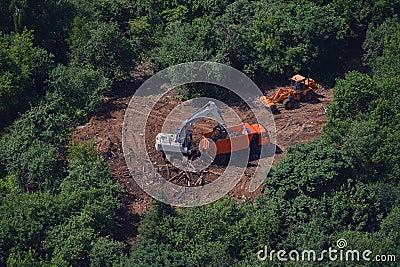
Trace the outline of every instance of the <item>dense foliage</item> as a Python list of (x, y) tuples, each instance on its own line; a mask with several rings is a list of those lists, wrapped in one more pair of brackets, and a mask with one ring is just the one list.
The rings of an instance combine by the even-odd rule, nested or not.
[[(319, 6), (308, 1), (296, 1), (292, 3), (284, 3), (280, 1), (242, 1), (235, 2), (228, 6), (223, 14), (207, 15), (193, 19), (186, 18), (185, 13), (181, 14), (182, 17), (167, 24), (165, 36), (161, 40), (161, 46), (155, 49), (153, 57), (157, 69), (161, 69), (174, 64), (196, 60), (211, 60), (229, 64), (258, 80), (274, 77), (285, 77), (291, 73), (300, 71), (308, 73), (317, 71), (319, 64), (329, 64), (329, 68), (334, 70), (337, 66), (340, 55), (336, 49), (344, 46), (343, 40), (347, 32), (347, 26), (342, 18), (338, 16), (333, 9), (328, 6)], [(315, 74), (323, 77), (322, 72)]]
[(25, 28), (21, 33), (0, 34), (0, 61), (1, 65), (0, 74), (0, 113), (4, 119), (0, 123), (0, 127), (7, 123), (10, 123), (11, 119), (7, 119), (13, 116), (19, 108), (25, 108), (27, 104), (26, 98), (31, 98), (36, 96), (41, 92), (40, 84), (46, 76), (49, 66), (52, 62), (50, 56), (44, 49), (34, 46), (33, 41), (33, 31), (29, 31)]
[[(124, 244), (106, 238), (113, 226), (113, 212), (120, 206), (121, 188), (112, 179), (104, 160), (95, 152), (90, 144), (81, 144), (70, 147), (69, 155), (70, 159), (67, 166), (68, 173), (60, 184), (58, 193), (52, 194), (45, 192), (40, 192), (20, 194), (9, 194), (1, 200), (0, 211), (2, 215), (0, 221), (0, 262), (18, 266), (26, 261), (59, 266), (71, 265), (76, 266), (84, 265), (89, 262), (99, 262), (113, 260), (118, 261), (118, 252), (122, 257)], [(106, 254), (110, 250), (117, 250), (117, 253)], [(100, 254), (100, 248), (104, 253)]]
[[(270, 249), (311, 249), (320, 250), (335, 246), (336, 239), (346, 238), (349, 248), (361, 250), (369, 249), (375, 254), (393, 254), (400, 258), (400, 51), (400, 0), (222, 0), (218, 1), (112, 0), (0, 0), (0, 266), (302, 266), (309, 266), (311, 262), (258, 261), (256, 252), (266, 246)], [(97, 112), (105, 94), (133, 80), (132, 71), (144, 62), (156, 71), (175, 64), (194, 60), (211, 60), (228, 64), (244, 72), (260, 83), (283, 78), (299, 72), (334, 86), (334, 99), (327, 109), (328, 120), (321, 139), (291, 147), (282, 161), (273, 168), (266, 178), (267, 189), (254, 202), (238, 203), (228, 197), (204, 207), (179, 209), (158, 203), (142, 218), (137, 242), (130, 248), (112, 236), (116, 225), (115, 213), (123, 204), (121, 187), (111, 178), (106, 162), (93, 150), (93, 143), (75, 144), (71, 139), (71, 130)], [(184, 88), (186, 98), (210, 93), (209, 87), (190, 87)], [(362, 61), (365, 72), (354, 70), (344, 74), (344, 62)], [(330, 262), (325, 260), (316, 266), (360, 266), (358, 262)], [(363, 266), (377, 266), (372, 262), (362, 262)], [(214, 95), (224, 96), (219, 90)]]

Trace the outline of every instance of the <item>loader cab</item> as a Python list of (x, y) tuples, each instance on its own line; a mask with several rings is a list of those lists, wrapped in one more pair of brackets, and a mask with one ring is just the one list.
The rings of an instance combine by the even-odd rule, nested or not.
[(291, 88), (296, 91), (298, 91), (302, 90), (302, 86), (303, 88), (302, 84), (297, 82), (293, 80), (291, 80)]
[(306, 90), (305, 82), (306, 78), (303, 76), (298, 74), (294, 76), (290, 79), (291, 81), (291, 88), (296, 91)]

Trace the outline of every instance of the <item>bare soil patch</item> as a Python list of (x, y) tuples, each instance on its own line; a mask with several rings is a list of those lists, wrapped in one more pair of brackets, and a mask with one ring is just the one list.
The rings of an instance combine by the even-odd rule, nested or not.
[[(92, 139), (96, 141), (98, 153), (105, 157), (109, 164), (112, 175), (125, 189), (126, 210), (120, 214), (121, 226), (126, 223), (123, 218), (135, 219), (130, 224), (138, 224), (140, 215), (151, 207), (152, 198), (145, 193), (135, 182), (130, 174), (124, 158), (122, 146), (122, 128), (125, 111), (133, 94), (126, 93), (116, 96), (110, 96), (104, 99), (101, 110), (98, 115), (93, 117), (86, 124), (76, 127), (72, 137), (77, 141), (86, 141)], [(274, 159), (274, 165), (282, 160), (288, 147), (297, 143), (302, 143), (310, 141), (321, 136), (323, 126), (326, 122), (325, 108), (332, 100), (332, 90), (319, 89), (317, 98), (307, 103), (300, 103), (295, 109), (286, 110), (278, 103), (279, 114), (274, 115), (277, 133), (277, 152)], [(155, 136), (160, 132), (164, 120), (169, 111), (179, 104), (179, 100), (170, 96), (166, 96), (158, 103), (149, 118), (146, 129), (146, 134), (149, 138), (146, 143), (150, 158), (160, 173), (169, 179), (179, 174), (180, 170), (173, 167), (167, 167), (160, 152), (156, 151), (154, 147)], [(257, 196), (262, 192), (266, 185), (260, 187), (255, 192), (249, 193), (248, 188), (251, 177), (256, 167), (256, 161), (250, 161), (245, 173), (235, 188), (230, 191), (229, 195), (240, 201)], [(215, 126), (215, 122), (208, 119), (202, 119), (192, 126), (194, 141), (198, 143), (203, 132), (209, 131)], [(225, 166), (212, 165), (209, 172), (202, 177), (205, 183), (213, 181), (224, 171)], [(231, 107), (238, 113), (241, 118), (251, 120), (253, 113), (242, 105), (235, 105)], [(199, 176), (190, 177), (181, 173), (176, 182), (186, 185), (198, 180)], [(120, 235), (123, 240), (131, 240), (137, 235), (135, 230), (131, 237)], [(272, 95), (276, 90), (266, 90), (266, 95)]]

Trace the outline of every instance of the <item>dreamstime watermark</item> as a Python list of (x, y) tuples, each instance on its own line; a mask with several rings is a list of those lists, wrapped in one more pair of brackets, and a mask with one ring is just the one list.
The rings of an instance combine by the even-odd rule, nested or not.
[[(269, 149), (262, 149), (257, 166), (251, 178), (249, 189), (250, 193), (256, 190), (263, 182), (272, 165), (275, 148), (275, 141), (276, 135), (275, 124), (272, 112), (257, 100), (264, 95), (254, 82), (244, 74), (233, 68), (223, 64), (212, 62), (197, 61), (175, 65), (157, 73), (147, 80), (137, 89), (128, 106), (125, 115), (122, 136), (123, 149), (126, 162), (132, 176), (138, 185), (148, 194), (159, 201), (176, 206), (197, 206), (207, 204), (217, 200), (228, 193), (239, 181), (246, 169), (250, 152), (248, 148), (243, 150), (247, 155), (240, 154), (233, 150), (229, 162), (224, 171), (216, 180), (211, 183), (200, 186), (192, 187), (181, 186), (168, 181), (157, 172), (157, 163), (151, 161), (147, 148), (154, 140), (150, 140), (154, 135), (149, 135), (147, 129), (154, 129), (155, 125), (151, 125), (151, 118), (158, 115), (160, 111), (155, 109), (156, 104), (172, 89), (189, 84), (204, 83), (222, 87), (237, 95), (250, 109), (254, 116), (256, 123), (261, 125), (268, 131), (271, 145)], [(217, 105), (228, 129), (243, 122), (233, 109), (226, 103), (213, 99), (200, 97), (182, 103), (173, 109), (163, 122), (162, 133), (177, 134), (177, 128), (181, 128), (181, 123), (205, 104), (211, 101)], [(207, 162), (206, 166), (200, 164), (200, 158), (197, 163), (203, 170), (209, 166), (212, 161)], [(184, 171), (188, 171), (183, 164), (174, 166)], [(192, 165), (196, 165), (195, 159)], [(181, 159), (185, 159), (182, 154)]]
[(272, 261), (276, 260), (284, 262), (287, 261), (312, 261), (316, 262), (327, 261), (357, 261), (392, 262), (396, 262), (396, 256), (391, 254), (375, 254), (370, 250), (365, 250), (361, 251), (354, 249), (345, 249), (347, 246), (347, 241), (342, 238), (336, 241), (336, 248), (329, 247), (327, 250), (300, 250), (290, 250), (289, 252), (285, 250), (268, 250), (267, 246), (263, 246), (265, 248), (257, 252), (257, 258), (261, 261), (265, 261), (267, 260)]

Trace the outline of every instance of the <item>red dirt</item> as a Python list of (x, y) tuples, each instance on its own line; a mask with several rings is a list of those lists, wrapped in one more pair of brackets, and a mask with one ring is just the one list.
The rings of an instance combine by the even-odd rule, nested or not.
[[(112, 96), (104, 99), (101, 112), (96, 116), (92, 117), (87, 124), (76, 127), (72, 137), (77, 141), (86, 141), (92, 139), (96, 140), (98, 153), (104, 156), (109, 164), (111, 172), (116, 180), (123, 186), (126, 192), (125, 198), (127, 212), (138, 217), (151, 207), (152, 198), (145, 193), (135, 182), (131, 176), (125, 161), (122, 149), (122, 128), (125, 111), (129, 103), (132, 93), (122, 97)], [(281, 161), (288, 147), (295, 144), (309, 141), (320, 137), (323, 125), (327, 122), (324, 109), (332, 99), (332, 90), (320, 89), (318, 92), (319, 96), (317, 100), (307, 103), (301, 103), (296, 109), (286, 110), (278, 104), (280, 114), (274, 115), (277, 133), (277, 148), (282, 151), (275, 155), (274, 164)], [(154, 145), (155, 136), (160, 131), (164, 119), (170, 110), (180, 103), (176, 98), (164, 97), (156, 106), (149, 119), (146, 129), (146, 136), (150, 136), (146, 143), (151, 161), (165, 164), (160, 153), (155, 150)], [(239, 200), (243, 200), (247, 198), (253, 198), (262, 192), (266, 185), (259, 188), (254, 192), (249, 193), (248, 188), (251, 176), (255, 169), (255, 162), (250, 162), (249, 166), (239, 182), (229, 195)], [(203, 132), (211, 130), (214, 125), (211, 120), (203, 119), (195, 124), (194, 131), (194, 140), (198, 140)], [(217, 178), (224, 170), (223, 166), (212, 165), (210, 168), (211, 172), (205, 178), (205, 182), (210, 182)], [(251, 111), (239, 106), (231, 107), (243, 118), (252, 118)], [(161, 166), (158, 171), (165, 177), (167, 172), (167, 168)], [(169, 169), (170, 177), (180, 172), (173, 167)], [(122, 238), (129, 241), (136, 236), (136, 231), (133, 236)], [(266, 91), (268, 96), (274, 93), (275, 89)], [(188, 179), (181, 179), (180, 182), (186, 184)], [(195, 180), (199, 177), (191, 177)]]

